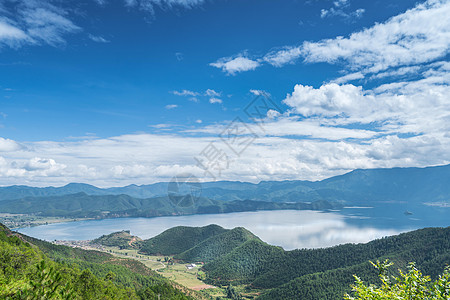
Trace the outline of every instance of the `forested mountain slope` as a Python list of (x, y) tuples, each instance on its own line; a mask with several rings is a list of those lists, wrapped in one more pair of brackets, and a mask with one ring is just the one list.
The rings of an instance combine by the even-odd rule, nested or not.
[(225, 201), (213, 200), (202, 197), (193, 199), (191, 205), (185, 207), (177, 205), (176, 202), (168, 197), (159, 197), (144, 199), (136, 198), (126, 195), (91, 195), (81, 192), (81, 193), (59, 196), (37, 197), (29, 197), (18, 199), (0, 201), (0, 212), (18, 214), (32, 214), (43, 216), (74, 218), (85, 218), (138, 217), (148, 217), (193, 214), (224, 213), (263, 210), (296, 209), (303, 209), (318, 210), (338, 208), (342, 206), (338, 204), (333, 204), (323, 200), (310, 203), (275, 203), (271, 202), (247, 200), (243, 201)]
[(192, 299), (174, 287), (173, 283), (155, 273), (136, 261), (132, 260), (115, 258), (108, 254), (95, 251), (88, 251), (55, 245), (12, 232), (0, 223), (0, 299), (156, 299), (159, 293), (161, 299)]
[(450, 263), (450, 228), (426, 228), (380, 239), (364, 244), (346, 244), (328, 248), (316, 249), (302, 249), (286, 251), (281, 248), (267, 244), (244, 228), (224, 229), (215, 224), (203, 227), (177, 227), (167, 230), (154, 238), (144, 241), (141, 251), (145, 253), (154, 254), (174, 255), (174, 258), (189, 262), (203, 261), (207, 263), (202, 267), (206, 274), (206, 283), (223, 286), (244, 284), (262, 291), (261, 299), (342, 299), (344, 293), (350, 292), (350, 286), (354, 281), (353, 275), (357, 274), (364, 280), (376, 283), (378, 274), (368, 262), (372, 261), (388, 259), (394, 262), (396, 267), (404, 270), (409, 262), (416, 262), (418, 268), (433, 278), (442, 273), (444, 267)]

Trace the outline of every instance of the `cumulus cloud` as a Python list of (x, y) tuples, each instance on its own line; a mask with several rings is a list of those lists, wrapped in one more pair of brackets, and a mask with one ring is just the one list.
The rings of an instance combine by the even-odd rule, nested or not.
[(230, 57), (222, 58), (213, 63), (210, 63), (210, 67), (211, 66), (218, 68), (230, 75), (233, 75), (237, 73), (246, 71), (253, 70), (260, 66), (260, 62), (253, 60), (241, 55), (240, 55), (236, 57)]
[(436, 132), (444, 132), (449, 129), (449, 122), (450, 103), (447, 96), (450, 91), (450, 78), (449, 73), (441, 70), (424, 79), (414, 81), (396, 82), (382, 85), (371, 90), (365, 90), (360, 86), (348, 84), (339, 85), (335, 83), (324, 84), (318, 88), (299, 84), (294, 87), (294, 91), (285, 98), (284, 103), (291, 107), (293, 113), (308, 117), (318, 117), (322, 122), (330, 125), (367, 124), (372, 124), (373, 127), (386, 132), (425, 134)]
[(0, 152), (5, 152), (16, 151), (22, 148), (22, 146), (18, 143), (14, 141), (9, 139), (5, 139), (0, 137)]
[[(223, 171), (219, 180), (237, 180), (257, 182), (263, 180), (309, 179), (314, 180), (340, 174), (358, 168), (422, 166), (450, 163), (450, 136), (436, 133), (402, 138), (395, 135), (379, 136), (369, 131), (338, 128), (328, 128), (312, 121), (308, 123), (283, 121), (279, 123), (274, 122), (265, 127), (269, 133), (258, 138), (237, 158), (217, 135), (195, 136), (160, 134), (136, 134), (119, 136), (102, 139), (92, 139), (58, 142), (22, 142), (25, 146), (15, 151), (0, 152), (0, 177), (3, 184), (25, 184), (41, 186), (56, 185), (63, 185), (69, 182), (84, 182), (102, 186), (113, 186), (131, 184), (143, 184), (160, 181), (167, 181), (178, 173), (189, 172), (206, 181), (213, 179), (198, 166), (195, 159), (212, 141), (219, 148), (226, 152), (230, 160), (229, 167)], [(317, 138), (301, 139), (293, 139), (290, 135), (312, 134)], [(333, 140), (328, 138), (334, 135), (342, 138)], [(367, 138), (363, 143), (358, 140)], [(350, 139), (344, 139), (349, 136), (355, 137)]]
[(175, 104), (168, 104), (170, 105), (166, 105), (165, 108), (170, 110), (171, 109), (177, 108), (179, 106)]

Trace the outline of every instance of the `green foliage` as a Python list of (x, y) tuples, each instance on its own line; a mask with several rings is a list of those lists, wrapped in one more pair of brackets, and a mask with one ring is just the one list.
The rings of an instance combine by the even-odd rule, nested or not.
[[(192, 299), (178, 290), (168, 281), (135, 260), (117, 259), (108, 254), (95, 251), (88, 251), (55, 245), (28, 237), (14, 234), (0, 225), (0, 299), (154, 299), (144, 297), (144, 291), (150, 289), (159, 293), (162, 299), (178, 299), (183, 300)], [(23, 240), (29, 240), (31, 244)]]
[(212, 236), (196, 245), (188, 250), (174, 256), (174, 258), (190, 262), (202, 261), (203, 262), (209, 262), (229, 253), (234, 249), (238, 247), (247, 241), (255, 239), (258, 240), (260, 239), (244, 228), (238, 227), (231, 230), (227, 230), (223, 233)]
[[(450, 227), (448, 228), (429, 228), (377, 240), (364, 244), (349, 244), (320, 249), (284, 251), (277, 247), (261, 242), (251, 241), (238, 247), (231, 252), (205, 265), (208, 282), (226, 285), (230, 282), (237, 282), (247, 284), (251, 284), (255, 287), (266, 289), (282, 287), (284, 285), (297, 278), (303, 278), (299, 281), (304, 284), (313, 282), (310, 277), (301, 277), (307, 275), (341, 269), (337, 272), (323, 274), (331, 283), (322, 292), (328, 289), (334, 289), (333, 285), (340, 285), (343, 277), (348, 276), (347, 285), (351, 283), (352, 279), (349, 268), (356, 269), (365, 274), (370, 274), (370, 268), (367, 262), (385, 257), (396, 261), (402, 267), (406, 267), (407, 261), (416, 261), (430, 276), (437, 276), (441, 267), (450, 261)], [(339, 280), (330, 278), (330, 276), (338, 276)]]
[(244, 299), (242, 297), (235, 289), (232, 285), (229, 285), (226, 289), (226, 297), (230, 299), (236, 300), (240, 300)]
[(192, 227), (180, 226), (171, 228), (156, 236), (143, 242), (141, 250), (142, 253), (151, 254), (172, 255), (181, 253), (190, 249), (208, 238), (222, 233), (227, 230), (217, 225), (209, 225), (204, 227)]
[(352, 300), (377, 300), (400, 299), (412, 299), (446, 300), (450, 298), (450, 266), (446, 267), (443, 274), (433, 283), (429, 276), (425, 276), (416, 268), (415, 263), (408, 264), (408, 272), (404, 273), (400, 269), (398, 277), (388, 275), (387, 270), (392, 264), (387, 260), (381, 263), (378, 261), (372, 264), (379, 272), (379, 278), (382, 283), (380, 287), (373, 285), (366, 285), (359, 277), (355, 275), (355, 283), (352, 287), (354, 296), (346, 294), (343, 299)]

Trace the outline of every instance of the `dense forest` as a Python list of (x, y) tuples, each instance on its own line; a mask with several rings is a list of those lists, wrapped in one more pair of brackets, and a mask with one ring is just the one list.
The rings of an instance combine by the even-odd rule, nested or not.
[(416, 262), (418, 267), (433, 278), (442, 272), (445, 266), (450, 263), (450, 227), (446, 228), (428, 228), (402, 234), (373, 241), (366, 244), (349, 244), (321, 249), (284, 251), (279, 248), (256, 241), (250, 241), (227, 254), (204, 266), (208, 282), (225, 285), (238, 282), (265, 289), (271, 290), (260, 297), (264, 299), (317, 299), (321, 298), (334, 299), (339, 299), (344, 292), (348, 292), (353, 281), (352, 274), (358, 274), (363, 278), (370, 281), (376, 280), (376, 274), (367, 261), (372, 260), (390, 258), (400, 269), (405, 269), (408, 262)]
[[(225, 229), (215, 224), (203, 227), (174, 227), (153, 238), (143, 241), (141, 251), (148, 254), (172, 255), (177, 259), (188, 262), (202, 261), (207, 263), (202, 267), (206, 274), (205, 282), (218, 286), (243, 285), (263, 292), (259, 299), (342, 299), (343, 295), (350, 292), (354, 273), (367, 282), (376, 282), (378, 274), (368, 261), (390, 259), (399, 268), (405, 270), (409, 262), (414, 262), (426, 274), (435, 279), (450, 262), (450, 228), (427, 228), (380, 239), (364, 244), (348, 244), (322, 249), (302, 249), (286, 251), (279, 247), (269, 245), (244, 228)], [(397, 275), (397, 269), (392, 269), (390, 274)]]
[(0, 299), (160, 299), (193, 299), (176, 288), (175, 284), (153, 272), (138, 262), (133, 260), (114, 258), (108, 254), (95, 251), (88, 251), (55, 245), (28, 237), (12, 232), (0, 223)]
[(171, 255), (176, 259), (188, 262), (210, 262), (229, 253), (249, 240), (256, 240), (260, 241), (260, 239), (245, 228), (239, 227), (229, 230), (216, 225), (209, 225), (202, 227), (192, 227), (180, 226), (169, 229), (158, 235), (142, 242), (140, 252), (146, 254)]

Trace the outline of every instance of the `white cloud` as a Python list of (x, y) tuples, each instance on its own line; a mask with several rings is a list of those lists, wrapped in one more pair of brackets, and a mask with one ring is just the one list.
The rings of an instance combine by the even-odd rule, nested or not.
[(12, 47), (17, 47), (26, 44), (48, 44), (54, 46), (65, 43), (64, 35), (77, 32), (82, 29), (74, 24), (68, 17), (68, 12), (62, 8), (54, 5), (47, 1), (12, 1), (8, 7), (6, 15), (11, 17), (3, 17), (0, 21), (0, 42)]
[(246, 71), (253, 70), (260, 66), (260, 62), (253, 60), (241, 55), (234, 58), (230, 57), (222, 58), (213, 63), (210, 63), (210, 66), (216, 67), (229, 74), (233, 75), (237, 73)]
[(125, 4), (129, 7), (133, 7), (145, 11), (149, 12), (153, 15), (155, 6), (160, 7), (164, 9), (166, 8), (181, 7), (188, 9), (190, 9), (196, 6), (202, 5), (206, 1), (202, 0), (124, 0)]
[(88, 35), (89, 39), (90, 39), (95, 42), (100, 43), (109, 43), (110, 41), (101, 36), (98, 36), (90, 34)]
[(291, 112), (308, 117), (319, 117), (322, 123), (336, 126), (353, 124), (357, 127), (361, 124), (369, 124), (373, 127), (388, 133), (402, 133), (425, 134), (443, 133), (450, 129), (449, 121), (450, 103), (447, 96), (450, 92), (450, 77), (448, 72), (436, 70), (436, 75), (414, 81), (396, 82), (382, 85), (371, 90), (365, 90), (361, 87), (350, 84), (340, 85), (333, 83), (325, 84), (316, 89), (310, 86), (296, 85), (293, 92), (283, 102), (292, 108)]
[[(445, 0), (428, 0), (405, 12), (393, 17), (382, 23), (378, 23), (371, 27), (354, 33), (347, 37), (339, 36), (335, 38), (312, 42), (305, 41), (299, 46), (287, 46), (280, 50), (270, 52), (261, 59), (251, 60), (253, 63), (252, 67), (242, 68), (235, 72), (233, 67), (228, 67), (226, 63), (233, 62), (233, 58), (223, 58), (211, 65), (220, 68), (229, 73), (233, 74), (237, 72), (252, 70), (261, 65), (263, 61), (278, 67), (294, 62), (300, 58), (304, 58), (305, 62), (312, 63), (320, 62), (335, 63), (344, 62), (349, 65), (351, 69), (365, 73), (374, 73), (394, 67), (399, 67), (427, 63), (444, 57), (449, 53), (450, 45), (450, 18), (446, 17), (450, 14), (450, 2)], [(361, 15), (363, 11), (358, 9), (355, 16)], [(328, 11), (324, 11), (325, 16), (330, 13)]]
[(353, 69), (367, 69), (367, 71), (376, 72), (391, 67), (428, 62), (444, 56), (449, 52), (450, 40), (450, 19), (445, 17), (450, 14), (450, 2), (430, 0), (384, 22), (359, 32), (351, 34), (348, 38), (339, 37), (334, 39), (323, 40), (319, 42), (305, 42), (301, 49), (306, 61), (311, 62), (336, 62), (341, 59), (350, 63)]
[[(189, 172), (204, 180), (212, 180), (198, 165), (194, 158), (212, 142), (229, 154), (230, 160), (229, 168), (224, 171), (219, 179), (247, 181), (301, 179), (315, 180), (344, 173), (356, 168), (423, 166), (450, 163), (450, 136), (435, 134), (421, 136), (401, 138), (397, 136), (374, 137), (362, 143), (354, 140), (327, 140), (332, 134), (345, 136), (358, 134), (357, 130), (337, 128), (334, 133), (332, 127), (328, 128), (312, 121), (306, 123), (284, 120), (284, 122), (273, 122), (266, 129), (277, 134), (283, 130), (306, 134), (313, 130), (316, 137), (323, 135), (325, 139), (301, 139), (267, 135), (256, 139), (237, 159), (219, 137), (214, 136), (208, 137), (194, 137), (175, 135), (151, 134), (137, 134), (112, 137), (104, 139), (89, 139), (76, 141), (54, 142), (22, 142), (26, 147), (13, 151), (2, 152), (0, 159), (0, 178), (3, 185), (24, 184), (43, 186), (61, 185), (71, 182), (84, 182), (102, 186), (113, 186), (131, 184), (144, 184), (159, 181), (166, 181), (178, 173)], [(360, 130), (360, 139), (373, 134)]]
[(357, 87), (351, 84), (341, 85), (333, 83), (329, 84), (323, 85), (317, 90), (310, 86), (305, 86), (298, 84), (294, 87), (294, 91), (284, 101), (284, 103), (293, 108), (295, 112), (307, 117), (317, 115), (331, 117), (342, 115), (345, 116), (351, 116), (362, 111), (366, 112), (369, 114), (373, 113), (373, 108), (376, 103), (374, 98), (365, 95), (361, 87)]
[(199, 95), (199, 93), (193, 91), (187, 90), (183, 90), (179, 91), (172, 91), (173, 94), (179, 96), (192, 96), (194, 97)]
[(264, 56), (264, 61), (265, 61), (274, 66), (279, 67), (289, 63), (294, 63), (301, 55), (301, 49), (298, 47), (285, 47), (284, 49), (270, 52)]
[(168, 104), (170, 105), (166, 105), (165, 108), (170, 110), (171, 109), (177, 108), (179, 106), (175, 104)]
[(250, 89), (249, 92), (256, 96), (264, 95), (269, 96), (270, 96), (270, 93), (267, 92), (263, 90)]
[(364, 78), (364, 74), (361, 72), (353, 72), (355, 73), (350, 73), (342, 76), (338, 78), (331, 81), (331, 82), (339, 84), (344, 83), (355, 80), (363, 79)]
[(339, 0), (333, 2), (333, 7), (332, 7), (328, 9), (322, 9), (321, 12), (320, 17), (323, 18), (337, 16), (342, 17), (346, 19), (359, 18), (361, 18), (365, 10), (361, 8), (357, 9), (354, 11), (350, 12), (350, 1), (346, 0)]
[(16, 46), (25, 41), (29, 40), (29, 38), (26, 33), (22, 30), (2, 20), (0, 20), (0, 43), (4, 43), (10, 46)]
[(223, 101), (221, 99), (217, 98), (212, 97), (214, 98), (210, 98), (209, 101), (211, 104), (217, 104), (215, 103), (221, 104)]
[(211, 89), (207, 89), (205, 92), (205, 95), (209, 97), (220, 97), (221, 95), (221, 93), (214, 91), (216, 90)]
[(16, 151), (22, 148), (22, 146), (18, 143), (14, 141), (9, 139), (5, 139), (0, 137), (0, 152), (5, 152)]

